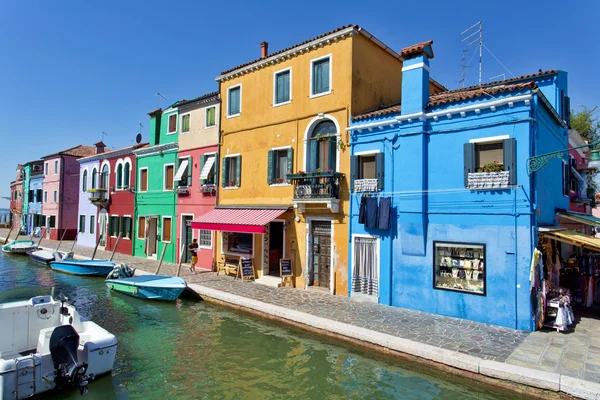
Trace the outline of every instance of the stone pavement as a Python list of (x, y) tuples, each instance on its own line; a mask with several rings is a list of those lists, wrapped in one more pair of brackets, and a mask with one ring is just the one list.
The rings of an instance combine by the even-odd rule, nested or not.
[[(556, 381), (556, 388), (560, 387), (558, 383), (564, 377), (576, 378), (600, 384), (600, 314), (581, 314), (575, 310), (577, 323), (569, 334), (545, 330), (532, 333), (389, 306), (354, 301), (346, 297), (330, 295), (320, 290), (308, 290), (289, 288), (275, 288), (235, 279), (231, 276), (217, 276), (215, 272), (203, 271), (194, 276), (184, 264), (181, 269), (181, 275), (189, 283), (234, 297), (249, 299), (279, 308), (354, 327), (358, 330), (363, 329), (388, 337), (399, 338), (415, 345), (431, 346), (484, 360), (506, 364), (507, 370), (530, 371), (545, 379)], [(159, 262), (115, 253), (114, 260), (148, 272), (154, 273)], [(175, 275), (178, 266), (164, 262), (159, 273)], [(75, 245), (75, 254), (90, 258), (93, 249)], [(58, 243), (54, 241), (42, 240), (42, 247), (55, 248)], [(111, 253), (98, 250), (95, 258), (108, 259)], [(63, 242), (61, 250), (65, 251), (70, 249), (72, 242)], [(584, 398), (599, 398), (595, 392)], [(6, 231), (0, 230), (0, 237), (5, 237)], [(520, 383), (528, 383), (522, 377)]]

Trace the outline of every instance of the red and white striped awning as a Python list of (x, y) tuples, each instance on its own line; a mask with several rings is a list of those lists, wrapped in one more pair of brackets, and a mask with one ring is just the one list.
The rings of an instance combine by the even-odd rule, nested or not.
[(214, 230), (229, 232), (250, 233), (265, 234), (265, 225), (269, 223), (287, 211), (284, 209), (252, 209), (222, 208), (220, 209), (215, 209), (203, 215), (192, 221), (191, 226), (193, 229)]

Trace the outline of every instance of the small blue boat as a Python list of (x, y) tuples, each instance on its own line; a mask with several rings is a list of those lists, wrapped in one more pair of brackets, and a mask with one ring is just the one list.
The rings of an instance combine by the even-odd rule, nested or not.
[(50, 267), (54, 270), (76, 275), (95, 276), (105, 276), (114, 269), (115, 263), (107, 260), (74, 260), (70, 259), (68, 260), (54, 261), (50, 262)]
[(134, 276), (135, 269), (131, 269), (126, 264), (121, 264), (120, 266), (116, 266), (111, 273), (107, 276), (106, 283), (107, 287), (118, 292), (138, 298), (145, 299), (172, 301), (178, 298), (185, 289), (187, 285), (184, 279), (177, 277), (161, 275), (148, 275)]

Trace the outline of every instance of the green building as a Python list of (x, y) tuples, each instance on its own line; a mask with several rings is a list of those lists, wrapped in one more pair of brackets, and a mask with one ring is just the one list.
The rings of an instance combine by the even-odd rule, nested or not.
[(176, 214), (175, 169), (178, 163), (178, 140), (179, 116), (177, 106), (178, 102), (164, 110), (158, 109), (149, 113), (150, 119), (150, 146), (132, 152), (136, 155), (135, 218), (135, 230), (133, 254), (139, 257), (153, 258), (160, 259), (164, 248), (164, 262), (175, 262), (178, 245), (176, 235)]

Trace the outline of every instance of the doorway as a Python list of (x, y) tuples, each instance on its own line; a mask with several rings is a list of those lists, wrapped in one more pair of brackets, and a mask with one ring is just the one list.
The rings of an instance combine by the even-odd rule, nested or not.
[(149, 257), (156, 257), (157, 249), (157, 240), (158, 218), (156, 217), (147, 217), (147, 233), (146, 238), (147, 242), (146, 255)]
[(280, 277), (279, 260), (284, 257), (284, 222), (272, 221), (269, 226), (269, 268), (268, 275)]
[(311, 233), (312, 245), (310, 249), (311, 253), (312, 267), (309, 271), (309, 285), (330, 288), (331, 268), (331, 221), (313, 221), (311, 224)]
[(182, 262), (185, 263), (190, 263), (191, 253), (187, 250), (189, 245), (192, 243), (193, 237), (193, 231), (191, 227), (191, 223), (193, 219), (193, 216), (183, 215), (182, 214), (181, 225), (182, 233), (181, 231), (182, 244), (185, 250), (183, 251)]

